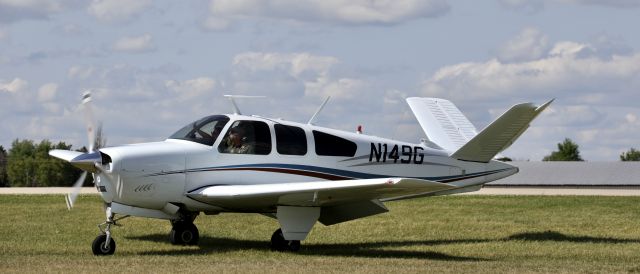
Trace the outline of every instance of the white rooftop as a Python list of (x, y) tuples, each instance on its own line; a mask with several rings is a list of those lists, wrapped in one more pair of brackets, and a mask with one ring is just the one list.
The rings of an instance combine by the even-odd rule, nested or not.
[(489, 183), (486, 185), (523, 186), (540, 185), (563, 186), (561, 185), (574, 186), (580, 185), (591, 186), (624, 186), (635, 185), (640, 186), (640, 162), (555, 162), (507, 162), (520, 168), (519, 173), (509, 177)]

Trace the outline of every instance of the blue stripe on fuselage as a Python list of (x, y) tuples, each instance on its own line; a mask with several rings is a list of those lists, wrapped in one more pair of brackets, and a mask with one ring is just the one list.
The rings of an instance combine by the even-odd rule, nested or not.
[[(186, 172), (201, 172), (221, 170), (253, 168), (274, 168), (286, 170), (288, 169), (292, 170), (309, 171), (345, 177), (355, 179), (368, 179), (381, 178), (396, 177), (420, 179), (434, 181), (454, 181), (462, 179), (483, 176), (492, 174), (507, 170), (505, 169), (496, 170), (459, 175), (432, 177), (414, 177), (391, 175), (386, 175), (365, 173), (329, 168), (305, 165), (286, 164), (266, 163), (264, 164), (256, 164), (234, 165), (200, 168), (186, 170)], [(162, 174), (153, 174), (157, 176)]]

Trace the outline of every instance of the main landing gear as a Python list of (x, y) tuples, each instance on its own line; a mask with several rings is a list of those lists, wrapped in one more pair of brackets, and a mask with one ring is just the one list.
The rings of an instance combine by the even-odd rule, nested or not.
[(175, 245), (197, 245), (199, 240), (199, 232), (197, 228), (193, 222), (198, 214), (183, 214), (180, 219), (171, 221), (172, 225), (172, 228), (169, 235), (170, 242)]
[(178, 221), (172, 223), (173, 226), (169, 234), (170, 242), (175, 245), (197, 245), (199, 238), (199, 232), (196, 226), (191, 222)]
[(114, 220), (114, 215), (111, 211), (111, 207), (106, 207), (106, 212), (107, 220), (103, 223), (98, 225), (98, 227), (101, 232), (101, 234), (95, 238), (92, 244), (92, 250), (94, 255), (113, 255), (115, 251), (116, 247), (115, 240), (111, 236), (111, 232), (110, 230), (112, 225), (119, 226), (116, 222), (125, 218), (129, 217), (128, 215)]
[(292, 251), (294, 252), (299, 251), (301, 245), (299, 240), (285, 240), (283, 233), (281, 229), (278, 229), (272, 234), (270, 246), (271, 250), (276, 251)]

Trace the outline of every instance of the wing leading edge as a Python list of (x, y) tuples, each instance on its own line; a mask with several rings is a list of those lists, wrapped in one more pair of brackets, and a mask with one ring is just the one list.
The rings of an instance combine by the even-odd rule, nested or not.
[(242, 210), (255, 210), (278, 206), (333, 206), (358, 202), (385, 199), (416, 194), (423, 194), (453, 189), (457, 187), (448, 184), (425, 180), (405, 178), (379, 178), (375, 179), (328, 181), (269, 184), (259, 185), (220, 185), (201, 188), (188, 192), (187, 196), (195, 200), (229, 209)]

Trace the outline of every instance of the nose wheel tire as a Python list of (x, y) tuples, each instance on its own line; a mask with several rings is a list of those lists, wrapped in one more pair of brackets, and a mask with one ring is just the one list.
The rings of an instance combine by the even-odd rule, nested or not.
[(199, 238), (199, 232), (196, 226), (192, 223), (177, 223), (173, 225), (173, 226), (169, 236), (171, 243), (175, 245), (197, 245)]
[(299, 240), (285, 240), (283, 233), (281, 229), (278, 229), (272, 234), (270, 246), (271, 250), (276, 251), (290, 251), (294, 252), (299, 251), (301, 245)]
[(92, 250), (94, 255), (113, 255), (115, 251), (116, 247), (116, 244), (113, 238), (109, 238), (109, 243), (107, 246), (107, 236), (105, 235), (98, 235), (100, 236), (96, 237), (92, 244)]

